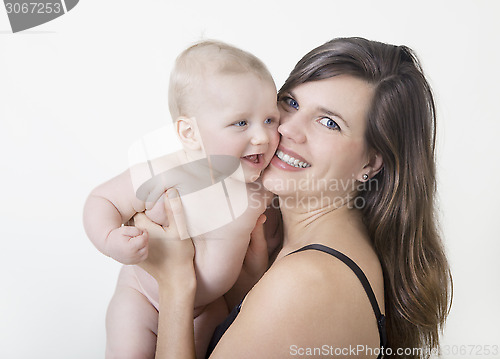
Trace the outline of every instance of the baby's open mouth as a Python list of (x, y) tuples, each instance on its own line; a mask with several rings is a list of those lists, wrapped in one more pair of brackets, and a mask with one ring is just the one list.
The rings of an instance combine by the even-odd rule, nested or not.
[(263, 160), (263, 154), (250, 154), (252, 155), (243, 156), (242, 158), (250, 162), (257, 164), (261, 163)]

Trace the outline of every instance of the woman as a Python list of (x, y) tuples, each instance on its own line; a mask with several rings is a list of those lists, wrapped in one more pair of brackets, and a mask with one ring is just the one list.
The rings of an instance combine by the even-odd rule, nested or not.
[[(283, 245), (272, 265), (246, 296), (241, 306), (235, 310), (210, 358), (273, 358), (295, 356), (337, 356), (376, 357), (383, 353), (397, 357), (424, 357), (440, 343), (438, 335), (448, 313), (451, 294), (451, 276), (436, 225), (434, 208), (435, 180), (435, 114), (432, 92), (411, 49), (355, 38), (333, 40), (309, 52), (296, 66), (278, 94), (281, 141), (277, 153), (263, 177), (264, 186), (278, 195), (283, 219)], [(186, 237), (178, 198), (171, 201), (177, 227), (164, 230), (149, 223), (143, 223), (163, 255), (148, 259), (144, 266), (160, 282), (160, 322), (157, 357), (194, 357), (192, 334), (192, 304), (196, 283), (192, 260), (194, 252), (191, 241), (178, 241), (177, 229), (182, 239)], [(255, 230), (245, 263), (247, 272), (260, 275), (266, 265), (263, 234), (260, 223)], [(298, 168), (292, 165), (297, 159), (309, 165)], [(255, 282), (246, 277), (245, 284)], [(171, 238), (160, 243), (160, 238)]]

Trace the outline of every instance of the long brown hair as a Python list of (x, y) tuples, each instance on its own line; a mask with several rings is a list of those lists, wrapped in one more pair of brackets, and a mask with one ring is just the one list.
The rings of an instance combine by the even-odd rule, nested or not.
[(452, 288), (451, 274), (437, 226), (435, 208), (436, 176), (435, 159), (436, 125), (435, 106), (431, 89), (415, 55), (408, 47), (390, 45), (361, 38), (339, 38), (328, 42), (311, 51), (300, 60), (279, 92), (278, 97), (302, 83), (324, 79), (343, 74), (351, 75), (366, 81), (375, 87), (374, 96), (368, 116), (365, 139), (368, 146), (383, 157), (383, 169), (371, 179), (377, 185), (368, 185), (357, 194), (364, 199), (363, 217), (384, 272), (385, 292), (385, 305), (389, 346), (394, 357), (398, 357), (396, 348), (421, 348), (416, 350), (408, 350), (400, 357), (413, 358), (427, 357), (431, 349), (439, 348), (439, 335), (451, 306)]

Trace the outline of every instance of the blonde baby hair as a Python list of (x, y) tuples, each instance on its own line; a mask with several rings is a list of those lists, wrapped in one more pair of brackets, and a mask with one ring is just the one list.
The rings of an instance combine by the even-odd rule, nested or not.
[(223, 42), (211, 40), (204, 40), (193, 45), (186, 49), (177, 57), (170, 77), (168, 103), (173, 122), (181, 116), (191, 116), (192, 104), (190, 104), (190, 99), (198, 88), (202, 86), (203, 81), (211, 76), (218, 75), (224, 75), (252, 73), (258, 76), (262, 79), (271, 81), (274, 85), (273, 79), (269, 71), (262, 61), (255, 56), (245, 51)]

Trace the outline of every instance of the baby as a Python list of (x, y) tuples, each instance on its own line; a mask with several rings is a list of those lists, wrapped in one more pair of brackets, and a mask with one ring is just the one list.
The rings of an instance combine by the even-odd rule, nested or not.
[[(164, 211), (165, 191), (173, 186), (178, 190), (186, 212), (188, 227), (196, 249), (195, 264), (198, 285), (195, 301), (195, 334), (197, 357), (204, 357), (213, 329), (227, 316), (227, 308), (222, 296), (233, 286), (240, 272), (252, 231), (258, 218), (270, 203), (271, 197), (257, 181), (262, 171), (274, 156), (279, 140), (277, 129), (279, 121), (274, 80), (264, 64), (251, 54), (221, 42), (205, 41), (186, 49), (177, 59), (170, 78), (169, 95), (169, 106), (176, 132), (184, 150), (135, 166), (93, 190), (85, 204), (84, 225), (89, 238), (101, 252), (124, 264), (119, 276), (116, 290), (108, 309), (106, 323), (107, 337), (106, 358), (154, 358), (158, 318), (158, 290), (156, 281), (136, 264), (146, 259), (148, 254), (148, 233), (127, 224), (136, 213), (143, 212), (156, 223), (168, 225)], [(215, 204), (208, 201), (214, 193), (200, 196), (187, 203), (188, 196), (201, 192), (206, 186), (207, 178), (222, 194), (223, 200)], [(222, 213), (230, 213), (231, 217), (222, 220)]]

